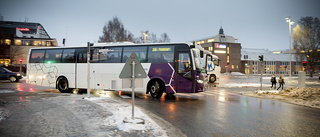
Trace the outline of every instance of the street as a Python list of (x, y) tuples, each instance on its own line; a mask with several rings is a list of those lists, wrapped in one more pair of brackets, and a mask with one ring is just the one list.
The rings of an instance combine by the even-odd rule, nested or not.
[[(141, 92), (136, 93), (135, 105), (156, 121), (162, 123), (156, 123), (166, 130), (173, 129), (173, 132), (180, 132), (185, 135), (190, 137), (197, 136), (317, 136), (320, 132), (320, 110), (302, 106), (281, 102), (282, 101), (250, 97), (238, 93), (253, 91), (260, 88), (258, 76), (250, 76), (248, 83), (256, 83), (257, 86), (236, 87), (226, 86), (226, 84), (239, 83), (246, 83), (246, 76), (221, 76), (217, 84), (209, 84), (209, 88), (205, 92), (199, 93), (179, 93), (172, 96), (165, 95), (158, 99), (153, 99), (151, 96)], [(90, 104), (93, 108), (84, 107), (84, 105), (89, 103), (85, 100), (78, 99), (86, 96), (86, 94), (76, 94), (60, 93), (56, 90), (52, 88), (42, 87), (26, 84), (24, 79), (17, 83), (12, 83), (5, 81), (0, 81), (0, 90), (16, 90), (16, 94), (10, 93), (1, 93), (0, 99), (9, 102), (0, 106), (11, 110), (9, 117), (0, 122), (0, 133), (5, 135), (18, 136), (22, 136), (21, 132), (28, 136), (39, 136), (43, 135), (56, 136), (151, 136), (147, 133), (135, 132), (134, 134), (118, 133), (114, 131), (116, 127), (107, 126), (102, 123), (97, 123), (92, 121), (100, 121), (112, 115), (111, 111), (105, 111), (99, 106)], [(111, 98), (121, 102), (131, 103), (131, 92), (116, 91), (97, 92), (96, 95), (107, 98)], [(319, 87), (319, 81), (315, 79), (308, 79), (305, 86)], [(268, 76), (263, 79), (263, 88), (268, 89), (271, 83)], [(286, 87), (295, 85), (296, 78), (288, 78)], [(167, 134), (167, 136), (184, 136), (180, 134)], [(70, 109), (78, 108), (76, 112), (70, 111)], [(101, 103), (112, 103), (108, 100)], [(170, 124), (163, 124), (162, 120)], [(84, 119), (88, 119), (89, 122), (84, 122)]]

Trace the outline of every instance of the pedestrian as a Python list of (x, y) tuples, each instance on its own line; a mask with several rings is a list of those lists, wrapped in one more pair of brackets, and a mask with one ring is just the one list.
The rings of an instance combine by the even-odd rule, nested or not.
[(272, 78), (271, 76), (271, 82), (272, 84), (271, 89), (272, 89), (273, 85), (275, 90), (276, 88), (276, 83), (277, 83), (275, 74), (273, 74)]
[(283, 87), (285, 83), (284, 80), (283, 75), (281, 75), (279, 79), (279, 86), (277, 90), (278, 90), (281, 86), (283, 91)]

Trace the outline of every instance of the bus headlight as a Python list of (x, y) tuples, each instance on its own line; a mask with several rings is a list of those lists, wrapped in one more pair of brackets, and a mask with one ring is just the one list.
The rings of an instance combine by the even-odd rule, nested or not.
[(203, 80), (197, 80), (197, 83), (199, 83), (203, 84)]
[(17, 76), (21, 76), (22, 75), (18, 73)]

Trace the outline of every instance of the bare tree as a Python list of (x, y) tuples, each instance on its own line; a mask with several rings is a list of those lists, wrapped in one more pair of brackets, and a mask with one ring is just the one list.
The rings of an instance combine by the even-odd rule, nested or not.
[(112, 17), (114, 18), (107, 23), (105, 25), (103, 28), (103, 35), (99, 37), (99, 41), (97, 42), (120, 42), (127, 41), (134, 42), (134, 35), (130, 32), (125, 29), (123, 24), (122, 23), (118, 18), (119, 17)]
[(165, 33), (164, 33), (160, 35), (162, 36), (161, 37), (159, 41), (161, 43), (171, 42), (170, 41), (170, 40), (169, 36)]
[(18, 46), (11, 46), (13, 45), (9, 46), (10, 50), (10, 55), (11, 65), (13, 65), (11, 64), (19, 59), (17, 58), (22, 58), (22, 57), (25, 52), (22, 50), (24, 49)]
[(307, 65), (310, 71), (310, 77), (312, 77), (315, 70), (316, 64), (317, 61), (320, 60), (319, 52), (317, 51), (320, 47), (320, 22), (318, 18), (308, 17), (302, 17), (299, 21), (297, 26), (293, 29), (293, 44), (294, 50), (298, 51), (295, 55), (296, 59), (301, 60), (301, 61), (306, 59), (307, 61)]

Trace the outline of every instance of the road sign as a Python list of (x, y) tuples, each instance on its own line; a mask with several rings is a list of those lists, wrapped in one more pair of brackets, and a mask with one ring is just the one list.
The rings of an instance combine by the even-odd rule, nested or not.
[(135, 74), (134, 78), (146, 78), (147, 76), (147, 75), (139, 60), (139, 59), (135, 53), (133, 51), (132, 53), (128, 59), (127, 60), (119, 76), (120, 79), (128, 78), (132, 78), (132, 66), (133, 62), (135, 62), (134, 69), (135, 70), (134, 74)]

